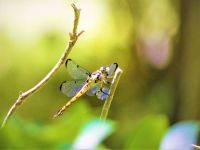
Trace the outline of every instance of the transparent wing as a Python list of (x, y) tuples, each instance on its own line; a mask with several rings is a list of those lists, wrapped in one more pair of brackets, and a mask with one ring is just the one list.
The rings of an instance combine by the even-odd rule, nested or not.
[(90, 72), (84, 68), (75, 63), (73, 60), (69, 59), (68, 58), (65, 64), (66, 67), (68, 72), (72, 77), (73, 78), (77, 80), (78, 79), (86, 80), (89, 75), (90, 77)]
[(64, 81), (60, 86), (60, 88), (61, 92), (69, 97), (73, 97), (77, 92), (79, 92), (85, 83), (85, 81)]
[(108, 74), (108, 78), (111, 77), (109, 78), (113, 77), (113, 76), (115, 72), (118, 67), (118, 64), (116, 63), (114, 63), (109, 66)]
[(99, 90), (100, 92), (101, 84), (96, 84), (96, 85), (91, 88), (91, 89), (86, 92), (86, 93), (88, 96), (92, 96), (95, 95)]
[(103, 100), (104, 100), (108, 97), (109, 93), (109, 89), (107, 88), (102, 88), (101, 90), (96, 93), (97, 98)]

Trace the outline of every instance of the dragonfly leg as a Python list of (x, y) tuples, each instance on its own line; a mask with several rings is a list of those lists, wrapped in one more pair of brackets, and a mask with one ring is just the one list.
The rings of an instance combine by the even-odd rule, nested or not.
[(109, 81), (105, 80), (104, 83), (110, 85), (112, 83)]

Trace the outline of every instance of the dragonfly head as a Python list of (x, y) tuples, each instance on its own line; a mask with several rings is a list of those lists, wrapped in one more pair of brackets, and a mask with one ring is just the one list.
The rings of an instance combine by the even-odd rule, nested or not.
[(108, 75), (109, 69), (110, 68), (106, 66), (102, 66), (100, 69), (101, 73), (105, 75)]

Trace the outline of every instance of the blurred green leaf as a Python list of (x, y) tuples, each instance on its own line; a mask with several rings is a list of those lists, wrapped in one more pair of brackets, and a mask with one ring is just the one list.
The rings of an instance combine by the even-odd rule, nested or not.
[(149, 116), (141, 120), (131, 132), (127, 136), (127, 141), (125, 147), (125, 149), (158, 149), (160, 141), (164, 133), (167, 128), (168, 122), (166, 117), (162, 115), (158, 115), (156, 116)]
[(60, 148), (65, 147), (71, 145), (73, 142), (81, 126), (94, 117), (90, 111), (90, 108), (82, 101), (81, 103), (81, 101), (75, 105), (73, 105), (73, 109), (69, 109), (63, 116), (56, 120), (53, 120), (53, 122), (46, 124), (32, 123), (21, 119), (16, 116), (11, 120), (10, 121), (6, 127), (1, 130), (0, 142), (1, 140), (0, 148), (4, 149), (7, 148), (22, 149), (33, 148), (37, 149), (46, 148), (54, 148), (58, 147)]
[[(159, 149), (159, 141), (167, 125), (167, 119), (163, 116), (152, 116), (144, 118), (147, 114), (164, 114), (168, 116), (172, 122), (177, 122), (177, 120), (191, 118), (198, 118), (200, 112), (198, 99), (200, 90), (199, 81), (200, 72), (198, 68), (200, 64), (199, 37), (200, 30), (198, 29), (199, 23), (199, 1), (159, 0), (152, 1), (146, 0), (128, 0), (122, 1), (111, 0), (107, 1), (97, 0), (98, 1), (87, 0), (85, 1), (76, 1), (77, 6), (81, 8), (80, 29), (86, 31), (70, 54), (70, 58), (74, 59), (77, 63), (92, 72), (96, 70), (101, 66), (117, 62), (124, 72), (114, 96), (113, 104), (109, 114), (111, 118), (115, 119), (120, 128), (105, 141), (102, 149), (110, 148), (115, 149)], [(43, 0), (39, 1), (23, 0), (18, 1), (14, 0), (1, 0), (0, 5), (0, 82), (1, 87), (0, 94), (0, 119), (1, 121), (20, 92), (29, 89), (43, 78), (55, 64), (65, 48), (69, 39), (68, 34), (71, 30), (73, 22), (73, 12), (69, 2), (63, 1)], [(51, 116), (57, 108), (63, 104), (68, 100), (59, 90), (60, 83), (65, 80), (71, 80), (64, 66), (63, 66), (55, 77), (39, 92), (31, 97), (24, 106), (20, 108), (10, 121), (7, 127), (0, 131), (0, 149), (52, 149), (56, 148), (61, 149), (68, 149), (73, 143), (78, 134), (80, 129), (86, 122), (99, 115), (103, 102), (98, 100), (94, 97), (90, 97), (84, 96), (58, 120), (51, 120)], [(17, 115), (22, 118), (17, 118)]]

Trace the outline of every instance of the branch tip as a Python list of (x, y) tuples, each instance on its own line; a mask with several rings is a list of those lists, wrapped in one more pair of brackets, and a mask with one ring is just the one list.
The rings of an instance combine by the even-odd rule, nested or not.
[(75, 9), (77, 9), (76, 5), (73, 3), (70, 5)]
[(78, 9), (74, 3), (71, 4), (71, 5), (75, 12), (80, 13), (81, 9)]
[(86, 31), (83, 30), (79, 32), (77, 36), (78, 37)]

